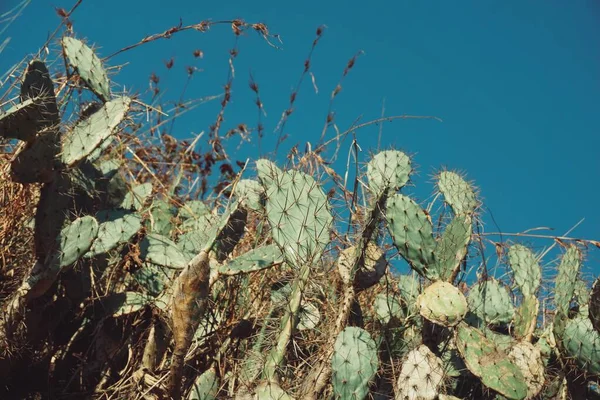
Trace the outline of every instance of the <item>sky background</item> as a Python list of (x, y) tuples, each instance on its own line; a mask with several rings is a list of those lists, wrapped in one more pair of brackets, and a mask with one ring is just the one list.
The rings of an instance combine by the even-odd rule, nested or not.
[[(444, 120), (400, 120), (382, 125), (382, 148), (396, 147), (412, 155), (417, 171), (407, 192), (421, 202), (430, 199), (434, 189), (432, 177), (442, 167), (462, 171), (479, 186), (486, 208), (485, 231), (518, 232), (537, 227), (550, 227), (554, 230), (536, 233), (561, 235), (584, 217), (585, 221), (571, 235), (600, 241), (600, 58), (600, 4), (596, 1), (377, 1), (220, 1), (84, 0), (72, 18), (76, 35), (95, 45), (103, 57), (150, 34), (164, 31), (182, 20), (184, 25), (210, 20), (241, 18), (248, 22), (263, 22), (283, 39), (282, 49), (276, 50), (252, 32), (240, 39), (232, 101), (225, 114), (225, 130), (242, 122), (256, 126), (257, 110), (248, 83), (250, 71), (258, 84), (266, 111), (263, 156), (274, 147), (276, 125), (299, 78), (318, 25), (328, 26), (312, 58), (312, 70), (319, 90), (316, 94), (309, 78), (302, 84), (294, 112), (284, 130), (290, 137), (281, 148), (280, 162), (292, 145), (317, 142), (327, 113), (330, 93), (337, 84), (348, 60), (359, 51), (365, 51), (345, 80), (333, 106), (338, 127), (345, 131), (358, 117), (362, 123), (380, 116), (385, 98), (385, 115), (434, 115)], [(191, 31), (129, 51), (108, 61), (109, 66), (124, 65), (113, 79), (118, 90), (146, 93), (151, 72), (158, 74), (166, 98), (178, 99), (184, 86), (188, 64), (199, 68), (186, 92), (186, 99), (219, 94), (228, 77), (228, 51), (234, 44), (234, 36), (226, 24), (204, 33)], [(59, 22), (53, 7), (70, 8), (75, 1), (34, 0), (0, 38), (12, 38), (0, 56), (1, 72), (39, 48)], [(218, 101), (204, 104), (176, 123), (173, 134), (182, 139), (209, 129), (220, 108)], [(378, 125), (356, 132), (364, 163), (377, 146)], [(600, 273), (600, 250), (589, 249), (586, 272)], [(235, 154), (237, 159), (260, 156), (257, 141), (246, 145)], [(350, 141), (343, 144), (335, 170), (342, 174)], [(0, 15), (20, 3), (15, 0), (0, 0)], [(539, 249), (552, 241), (520, 240)], [(174, 57), (174, 67), (168, 71), (163, 62)], [(203, 51), (203, 59), (193, 58), (195, 48)]]

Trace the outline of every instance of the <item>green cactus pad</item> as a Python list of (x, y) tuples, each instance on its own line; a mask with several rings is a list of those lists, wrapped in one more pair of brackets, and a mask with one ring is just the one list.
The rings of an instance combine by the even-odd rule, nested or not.
[(39, 112), (39, 108), (37, 104), (32, 98), (16, 105), (4, 112), (0, 111), (0, 137), (8, 139), (18, 139), (24, 141), (30, 141), (36, 136), (38, 129), (38, 122), (42, 117)]
[(211, 214), (211, 210), (204, 202), (197, 200), (192, 200), (184, 203), (179, 209), (177, 217), (182, 221), (181, 229), (186, 230), (190, 228), (193, 229), (197, 229), (204, 226), (202, 225), (205, 221), (201, 218)]
[(574, 293), (578, 275), (581, 264), (581, 252), (576, 246), (571, 245), (564, 254), (558, 268), (558, 274), (555, 285), (555, 302), (557, 310), (562, 316), (567, 316)]
[(62, 230), (59, 239), (59, 244), (58, 251), (54, 257), (58, 264), (61, 268), (66, 267), (72, 264), (85, 254), (90, 248), (94, 240), (97, 236), (99, 227), (97, 220), (91, 216), (84, 216), (73, 221)]
[(144, 308), (151, 302), (151, 298), (141, 293), (130, 291), (125, 291), (127, 292), (113, 293), (95, 300), (94, 310), (100, 310), (106, 316), (118, 317), (134, 313)]
[(150, 208), (151, 212), (150, 211), (151, 218), (147, 220), (147, 227), (150, 232), (167, 237), (169, 237), (170, 233), (173, 228), (172, 218), (174, 217), (175, 210), (167, 201), (160, 199), (154, 199)]
[(574, 295), (577, 302), (580, 305), (589, 304), (591, 296), (591, 292), (588, 283), (582, 279), (578, 279), (575, 286)]
[(85, 255), (85, 257), (92, 257), (109, 251), (115, 248), (118, 244), (128, 242), (138, 231), (141, 227), (141, 218), (138, 214), (122, 210), (107, 210), (98, 213), (97, 217), (100, 224), (97, 237), (94, 241), (90, 249)]
[(102, 142), (115, 133), (115, 129), (124, 119), (129, 109), (131, 99), (127, 97), (120, 97), (104, 104), (102, 108), (93, 114), (88, 118), (78, 123), (64, 136), (62, 146), (62, 161), (66, 166), (71, 166), (80, 161), (86, 157), (99, 146)]
[(11, 165), (11, 176), (14, 181), (22, 183), (49, 182), (54, 179), (56, 170), (59, 165), (56, 161), (56, 156), (60, 150), (60, 132), (51, 130), (38, 136), (36, 140), (26, 145), (16, 156)]
[(393, 296), (393, 292), (387, 293), (389, 294), (380, 293), (376, 296), (374, 304), (375, 312), (379, 320), (384, 324), (389, 323), (392, 318), (400, 319), (404, 317), (402, 307), (399, 299)]
[(263, 186), (267, 187), (274, 183), (283, 173), (281, 169), (276, 166), (276, 164), (266, 159), (260, 159), (256, 161), (256, 166), (259, 178)]
[(368, 332), (358, 327), (346, 327), (338, 336), (335, 342), (333, 355), (331, 363), (333, 373), (332, 378), (333, 390), (337, 398), (345, 400), (362, 400), (366, 398), (369, 392), (369, 383), (374, 376), (378, 369), (379, 365), (377, 354), (377, 347), (374, 341)]
[(214, 368), (210, 368), (195, 379), (193, 383), (190, 391), (187, 397), (187, 400), (216, 400), (220, 386), (219, 379)]
[(522, 293), (526, 296), (535, 295), (541, 283), (541, 269), (536, 257), (531, 250), (524, 246), (517, 244), (510, 246), (508, 253), (509, 263), (514, 274), (514, 278)]
[(80, 77), (87, 85), (103, 102), (107, 102), (110, 98), (110, 83), (106, 72), (102, 65), (101, 61), (94, 52), (94, 51), (81, 41), (70, 37), (64, 37), (62, 41), (64, 51), (71, 65), (75, 67)]
[(273, 382), (264, 382), (259, 384), (255, 391), (255, 400), (295, 400), (285, 392), (277, 383)]
[(416, 310), (416, 301), (419, 294), (421, 290), (421, 284), (415, 272), (411, 272), (413, 273), (400, 275), (397, 277), (398, 283), (398, 288), (400, 292), (400, 298), (410, 314), (414, 310)]
[(528, 388), (524, 377), (518, 366), (517, 366), (507, 358), (507, 354), (497, 349), (493, 342), (486, 338), (482, 332), (463, 323), (460, 323), (456, 331), (456, 342), (457, 348), (470, 372), (481, 379), (481, 382), (487, 387), (499, 393), (509, 399), (519, 400), (527, 398)]
[(426, 319), (436, 324), (448, 327), (455, 326), (463, 319), (467, 312), (467, 300), (461, 291), (450, 283), (441, 281), (437, 281), (426, 288), (417, 298), (417, 306), (421, 315)]
[(440, 388), (441, 388), (445, 374), (442, 361), (425, 345), (421, 345), (408, 353), (402, 365), (399, 376), (397, 380), (397, 385), (396, 400), (402, 400), (407, 399), (436, 400), (438, 397)]
[(225, 275), (236, 275), (242, 273), (247, 273), (261, 270), (283, 262), (283, 254), (277, 245), (272, 244), (251, 250), (239, 256), (219, 267), (219, 273)]
[(179, 269), (184, 268), (191, 258), (190, 256), (185, 254), (173, 241), (163, 236), (156, 234), (149, 234), (141, 241), (141, 257), (146, 261), (159, 265), (167, 267)]
[(527, 296), (524, 296), (522, 303), (517, 309), (515, 314), (514, 327), (515, 336), (520, 339), (524, 339), (528, 340), (532, 335), (536, 327), (537, 319), (539, 308), (539, 301), (536, 296), (531, 295)]
[(312, 177), (296, 170), (279, 173), (274, 177), (265, 175), (262, 168), (259, 168), (259, 176), (262, 182), (271, 182), (266, 185), (266, 212), (274, 240), (283, 250), (287, 260), (293, 265), (299, 266), (317, 260), (321, 255), (330, 240), (330, 227), (333, 221), (326, 195), (320, 187)]
[(410, 264), (413, 269), (423, 276), (436, 281), (439, 277), (438, 271), (434, 268), (427, 268), (436, 264), (435, 256), (434, 252), (436, 245), (432, 232), (432, 225), (428, 216), (421, 208), (421, 207), (408, 197), (400, 194), (395, 194), (388, 199), (386, 209), (387, 226), (393, 239), (394, 243), (402, 257)]
[(475, 284), (470, 290), (467, 298), (470, 311), (486, 323), (491, 324), (506, 324), (512, 321), (515, 313), (514, 307), (507, 288), (496, 280), (492, 279)]
[(600, 337), (598, 333), (594, 328), (591, 321), (587, 318), (578, 317), (567, 321), (562, 337), (560, 339), (566, 353), (566, 357), (573, 358), (578, 366), (589, 374), (600, 375)]
[(234, 189), (234, 194), (238, 199), (243, 207), (249, 210), (257, 211), (261, 211), (263, 207), (262, 204), (262, 197), (264, 193), (264, 189), (263, 188), (258, 181), (247, 179), (241, 179), (236, 185)]
[(456, 276), (462, 262), (466, 256), (468, 251), (468, 246), (471, 240), (472, 230), (472, 221), (470, 215), (457, 215), (446, 227), (441, 237), (437, 242), (435, 249), (435, 259), (437, 263), (435, 269), (437, 270), (441, 280), (450, 281)]
[(437, 185), (440, 191), (444, 196), (445, 200), (452, 208), (456, 215), (465, 214), (472, 214), (479, 205), (475, 191), (472, 185), (464, 180), (459, 174), (451, 171), (444, 171), (439, 174)]
[(147, 262), (145, 262), (140, 269), (133, 274), (135, 281), (149, 294), (153, 296), (158, 296), (174, 278), (175, 273), (175, 269), (166, 268)]
[(545, 371), (540, 350), (528, 342), (518, 342), (509, 352), (508, 357), (521, 371), (527, 385), (527, 398), (531, 399), (538, 395), (544, 386), (545, 380)]
[(120, 207), (127, 210), (134, 209), (138, 211), (141, 211), (146, 200), (152, 192), (152, 183), (148, 182), (134, 186), (128, 194), (126, 194)]
[(382, 151), (375, 155), (367, 165), (367, 173), (369, 189), (377, 199), (380, 197), (384, 190), (397, 191), (407, 183), (412, 170), (410, 158), (405, 154), (399, 151), (391, 150), (386, 151)]
[(300, 307), (298, 318), (299, 319), (297, 327), (299, 331), (315, 329), (319, 323), (321, 319), (321, 314), (318, 308), (313, 303), (307, 302), (303, 302)]

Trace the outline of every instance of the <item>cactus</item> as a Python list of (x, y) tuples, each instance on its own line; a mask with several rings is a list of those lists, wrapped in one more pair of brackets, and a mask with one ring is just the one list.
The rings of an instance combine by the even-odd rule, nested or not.
[(397, 382), (396, 400), (418, 400), (433, 400), (437, 399), (445, 376), (442, 360), (432, 353), (427, 346), (422, 345), (409, 352), (403, 362)]
[(146, 200), (150, 195), (152, 191), (152, 183), (145, 183), (143, 184), (135, 185), (125, 196), (125, 197), (120, 205), (120, 207), (127, 210), (134, 209), (140, 212)]
[(150, 214), (151, 218), (147, 221), (147, 227), (149, 231), (162, 236), (169, 237), (172, 229), (173, 229), (173, 224), (171, 220), (174, 216), (174, 210), (169, 203), (161, 199), (155, 199), (150, 208)]
[(216, 372), (214, 368), (210, 368), (196, 378), (188, 395), (186, 400), (216, 400), (219, 390), (219, 379)]
[(467, 301), (464, 295), (454, 286), (446, 282), (438, 281), (427, 287), (417, 298), (417, 306), (421, 315), (426, 319), (436, 324), (448, 327), (455, 326), (463, 319), (467, 312)]
[(565, 351), (567, 357), (573, 358), (578, 366), (589, 374), (600, 375), (600, 336), (594, 328), (592, 323), (588, 318), (577, 317), (567, 321), (565, 325), (564, 332), (560, 338), (561, 343)]
[(528, 389), (526, 381), (519, 367), (509, 360), (506, 354), (496, 348), (493, 342), (486, 338), (482, 332), (461, 322), (458, 326), (456, 333), (456, 340), (457, 348), (470, 372), (481, 379), (481, 382), (487, 387), (499, 393), (509, 399), (519, 400), (527, 398)]
[(508, 252), (509, 264), (514, 274), (515, 281), (519, 287), (524, 296), (532, 296), (536, 294), (541, 282), (541, 269), (535, 255), (527, 247), (516, 244), (510, 247)]
[(465, 258), (468, 250), (468, 246), (471, 240), (472, 228), (472, 223), (470, 215), (457, 215), (446, 227), (440, 239), (438, 240), (434, 251), (436, 263), (435, 269), (437, 270), (441, 280), (452, 282), (457, 275), (461, 264)]
[(389, 294), (380, 293), (376, 296), (374, 304), (375, 311), (378, 318), (383, 324), (389, 323), (392, 318), (402, 318), (403, 314), (401, 304), (399, 300)]
[(277, 383), (271, 382), (264, 382), (257, 387), (255, 391), (255, 400), (295, 400), (285, 392)]
[(560, 332), (564, 326), (564, 320), (567, 318), (577, 282), (578, 275), (581, 264), (581, 253), (576, 246), (571, 245), (563, 255), (560, 263), (558, 267), (558, 274), (555, 283), (555, 301), (557, 316), (555, 327), (560, 337)]
[(377, 348), (375, 343), (367, 331), (357, 327), (346, 327), (338, 336), (335, 342), (334, 351), (331, 363), (333, 372), (332, 378), (333, 390), (337, 398), (344, 400), (361, 400), (367, 397), (369, 390), (369, 383), (374, 376), (379, 366), (377, 355)]
[(369, 189), (375, 198), (379, 198), (384, 192), (391, 191), (396, 192), (407, 183), (412, 170), (410, 158), (405, 154), (401, 152), (392, 150), (382, 151), (375, 155), (367, 165), (367, 174), (369, 185)]
[(56, 239), (56, 250), (44, 260), (38, 261), (23, 285), (28, 300), (36, 298), (42, 295), (54, 282), (59, 273), (71, 265), (86, 253), (90, 248), (98, 232), (98, 222), (92, 216), (84, 216), (73, 221), (61, 230), (60, 236)]
[(239, 256), (219, 267), (219, 273), (223, 275), (235, 275), (241, 273), (245, 273), (259, 271), (263, 269), (268, 268), (283, 262), (283, 255), (278, 246), (272, 244), (251, 250)]
[(44, 63), (39, 60), (33, 60), (28, 64), (23, 83), (21, 87), (20, 104), (14, 106), (5, 113), (0, 113), (0, 137), (19, 139), (26, 142), (31, 142), (39, 132), (60, 122), (59, 114), (54, 91), (54, 86), (49, 73)]
[(257, 211), (261, 211), (263, 207), (262, 202), (262, 198), (264, 194), (263, 188), (260, 183), (254, 180), (246, 179), (242, 179), (235, 185), (233, 193), (238, 199), (243, 207), (247, 208), (249, 210)]
[(102, 253), (105, 253), (115, 248), (118, 244), (128, 242), (138, 231), (141, 227), (141, 217), (135, 213), (128, 212), (123, 210), (108, 210), (98, 213), (97, 218), (100, 223), (97, 236), (90, 249), (85, 255), (85, 257), (92, 257)]
[(313, 303), (306, 302), (302, 303), (299, 312), (297, 329), (300, 331), (315, 329), (319, 323), (321, 319), (321, 314), (319, 310)]
[(508, 358), (521, 370), (527, 386), (527, 399), (531, 399), (538, 395), (542, 389), (545, 381), (545, 374), (541, 351), (529, 342), (520, 342), (513, 346), (508, 354)]
[(600, 286), (598, 282), (600, 282), (600, 277), (594, 283), (592, 288), (591, 295), (589, 295), (589, 318), (596, 331), (600, 333)]
[(313, 178), (299, 171), (277, 172), (275, 176), (267, 175), (261, 166), (259, 170), (259, 177), (263, 182), (271, 182), (265, 186), (266, 198), (266, 212), (275, 242), (283, 249), (288, 262), (300, 266), (318, 259), (329, 242), (330, 228), (333, 218), (330, 213), (326, 196)]
[(81, 78), (87, 85), (103, 102), (107, 102), (110, 98), (110, 82), (100, 60), (92, 49), (91, 49), (81, 41), (70, 37), (64, 37), (62, 43), (65, 54), (69, 60), (70, 64), (74, 67)]
[(515, 336), (520, 339), (531, 340), (536, 326), (539, 307), (539, 300), (534, 295), (528, 295), (523, 298), (521, 305), (517, 309), (515, 314), (514, 325)]
[(38, 182), (47, 183), (55, 179), (55, 173), (59, 168), (56, 157), (60, 150), (59, 139), (61, 134), (57, 131), (50, 130), (38, 136), (37, 140), (27, 144), (16, 156), (11, 165), (11, 176), (14, 181), (22, 183), (33, 183)]
[(515, 312), (509, 293), (506, 287), (501, 284), (495, 278), (475, 284), (470, 290), (467, 299), (468, 300), (469, 310), (485, 323), (492, 324), (506, 324), (511, 322), (514, 316)]
[(129, 109), (131, 101), (130, 97), (120, 97), (108, 102), (99, 110), (86, 119), (81, 121), (72, 128), (64, 137), (62, 143), (61, 160), (66, 166), (71, 167), (86, 157), (99, 146), (105, 140), (115, 133), (115, 129), (123, 120)]
[(479, 205), (475, 191), (472, 186), (467, 182), (457, 173), (450, 171), (444, 171), (439, 174), (438, 181), (438, 187), (440, 191), (444, 196), (445, 200), (452, 208), (456, 216), (457, 215), (465, 214), (469, 215), (473, 214), (476, 209)]
[(386, 211), (387, 225), (395, 245), (402, 256), (411, 266), (416, 271), (423, 276), (435, 280), (439, 279), (438, 271), (434, 268), (427, 267), (436, 264), (435, 256), (434, 252), (436, 245), (432, 232), (432, 224), (426, 213), (412, 200), (406, 196), (399, 194), (389, 197), (387, 202)]
[(169, 239), (161, 235), (155, 234), (149, 234), (142, 240), (141, 247), (141, 255), (144, 260), (159, 265), (179, 269), (184, 268), (187, 263), (190, 259), (190, 256), (182, 251), (179, 246)]

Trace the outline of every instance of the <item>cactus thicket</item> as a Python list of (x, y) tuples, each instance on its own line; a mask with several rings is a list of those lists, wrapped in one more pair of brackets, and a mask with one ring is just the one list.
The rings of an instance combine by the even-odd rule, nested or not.
[[(1, 286), (3, 318), (0, 322), (2, 398), (65, 398), (73, 393), (88, 398), (179, 399), (398, 399), (544, 399), (592, 396), (600, 378), (600, 284), (590, 285), (583, 277), (586, 244), (598, 242), (560, 237), (560, 260), (552, 267), (558, 271), (552, 284), (542, 269), (544, 255), (535, 253), (530, 244), (493, 242), (495, 258), (485, 252), (492, 236), (482, 233), (479, 191), (464, 175), (446, 169), (437, 174), (434, 201), (424, 206), (409, 193), (414, 159), (394, 148), (377, 152), (362, 165), (357, 162), (354, 188), (347, 187), (321, 151), (291, 152), (288, 165), (262, 158), (229, 164), (216, 126), (212, 127), (209, 143), (213, 148), (202, 156), (186, 141), (180, 155), (161, 158), (163, 147), (177, 148), (181, 143), (165, 134), (161, 146), (139, 146), (137, 120), (152, 114), (139, 98), (114, 92), (104, 59), (82, 41), (66, 35), (60, 42), (68, 74), (53, 77), (43, 60), (32, 59), (22, 71), (18, 101), (0, 112), (0, 140), (14, 145), (3, 163), (2, 187), (24, 195), (28, 212), (13, 216), (12, 237), (23, 238), (20, 259), (8, 249), (1, 257), (4, 270), (21, 271), (9, 285)], [(221, 178), (210, 196), (206, 196), (212, 166), (220, 165)], [(71, 107), (73, 90), (95, 100), (86, 107)], [(32, 388), (17, 385), (30, 370), (36, 374)], [(251, 28), (266, 35), (264, 29), (235, 20), (234, 29)], [(492, 257), (502, 268), (490, 268)]]

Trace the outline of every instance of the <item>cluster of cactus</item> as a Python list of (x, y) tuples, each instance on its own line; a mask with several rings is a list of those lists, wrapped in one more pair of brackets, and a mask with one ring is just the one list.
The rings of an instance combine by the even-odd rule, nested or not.
[[(61, 124), (53, 82), (42, 60), (31, 61), (22, 82), (21, 103), (0, 115), (0, 137), (23, 141), (10, 167), (14, 183), (43, 184), (35, 216), (35, 265), (5, 307), (0, 333), (5, 340), (14, 340), (35, 301), (60, 285), (61, 275), (89, 269), (106, 283), (114, 273), (123, 277), (100, 296), (79, 297), (85, 316), (66, 344), (51, 354), (57, 369), (84, 332), (96, 331), (96, 362), (81, 368), (85, 371), (99, 370), (101, 392), (119, 379), (116, 366), (106, 361), (123, 351), (109, 341), (105, 325), (152, 310), (153, 316), (138, 339), (144, 344), (137, 361), (129, 360), (125, 370), (137, 384), (131, 386), (136, 395), (196, 399), (340, 399), (393, 398), (398, 400), (476, 398), (517, 399), (564, 398), (600, 377), (600, 284), (590, 292), (579, 277), (583, 255), (577, 244), (569, 244), (557, 268), (554, 318), (540, 315), (541, 258), (524, 245), (512, 243), (505, 255), (516, 287), (512, 288), (483, 271), (467, 290), (462, 283), (479, 206), (475, 187), (454, 171), (440, 171), (436, 182), (453, 218), (435, 230), (430, 213), (402, 191), (412, 175), (411, 158), (398, 150), (379, 151), (367, 164), (364, 202), (344, 240), (337, 239), (333, 208), (322, 184), (303, 169), (281, 169), (267, 159), (256, 160), (257, 180), (239, 176), (231, 185), (231, 196), (210, 206), (197, 198), (181, 202), (153, 194), (152, 184), (125, 180), (118, 160), (106, 152), (133, 103), (129, 97), (112, 97), (107, 73), (93, 50), (76, 38), (63, 38), (64, 53), (75, 72), (100, 101), (74, 124)], [(398, 276), (389, 271), (389, 238), (395, 250), (407, 263), (412, 273)], [(121, 270), (124, 257), (129, 260), (128, 270)], [(245, 356), (238, 355), (238, 346), (246, 350)], [(193, 361), (198, 368), (185, 368)]]

